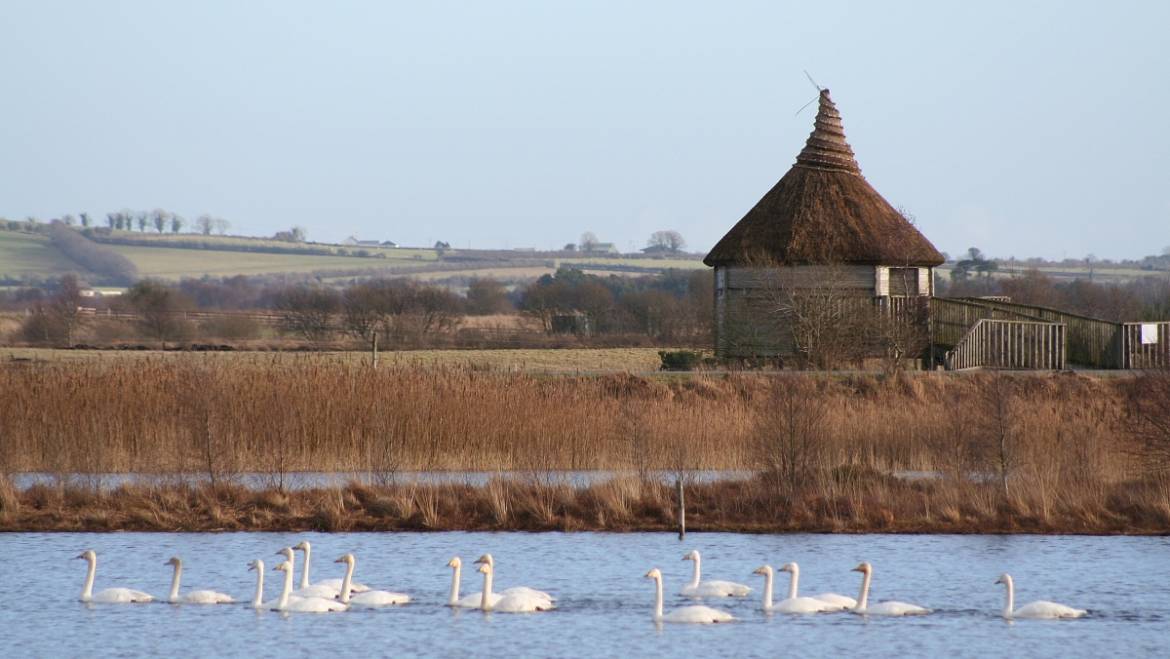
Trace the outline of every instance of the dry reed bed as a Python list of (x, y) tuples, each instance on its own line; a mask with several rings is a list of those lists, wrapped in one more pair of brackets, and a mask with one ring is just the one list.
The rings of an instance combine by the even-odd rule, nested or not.
[[(482, 530), (567, 531), (670, 531), (676, 528), (673, 488), (628, 477), (585, 487), (495, 480), (486, 486), (442, 485), (347, 486), (342, 488), (289, 491), (257, 491), (237, 486), (125, 486), (106, 492), (83, 488), (37, 485), (20, 492), (0, 485), (0, 531), (403, 531)], [(1023, 533), (1164, 534), (1170, 526), (1168, 492), (1147, 484), (1110, 486), (1105, 497), (1091, 507), (1061, 502), (1043, 509), (1021, 496), (1004, 501), (993, 487), (947, 482), (913, 483), (872, 475), (863, 481), (845, 485), (831, 496), (811, 494), (792, 502), (775, 499), (759, 482), (743, 481), (687, 485), (688, 528), (692, 531), (783, 532)]]
[[(396, 528), (657, 529), (673, 525), (673, 494), (648, 476), (653, 470), (732, 469), (761, 472), (756, 481), (687, 486), (691, 528), (769, 530), (1168, 532), (1170, 528), (1170, 488), (1164, 478), (1151, 475), (1123, 429), (1125, 380), (1075, 376), (927, 375), (918, 377), (717, 375), (673, 378), (536, 376), (447, 368), (379, 368), (308, 359), (234, 363), (194, 358), (6, 366), (0, 369), (0, 473), (189, 473), (213, 479), (208, 487), (123, 487), (108, 493), (82, 488), (36, 486), (21, 493), (0, 481), (0, 528), (91, 529), (392, 529)], [(389, 483), (400, 470), (522, 470), (536, 473), (532, 482), (493, 481), (487, 487), (396, 485), (285, 492), (284, 477), (294, 471), (369, 472), (375, 482)], [(582, 489), (560, 484), (552, 472), (566, 470), (624, 470), (640, 475)], [(268, 473), (274, 491), (250, 492), (232, 484), (235, 473)], [(888, 476), (898, 470), (939, 472), (941, 479), (913, 482)]]

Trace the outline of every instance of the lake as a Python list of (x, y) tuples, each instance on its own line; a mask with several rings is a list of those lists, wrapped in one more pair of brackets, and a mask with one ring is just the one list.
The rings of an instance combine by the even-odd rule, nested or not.
[[(0, 535), (0, 632), (6, 656), (124, 656), (137, 654), (276, 657), (323, 655), (369, 655), (668, 656), (1048, 656), (1165, 655), (1170, 608), (1170, 537), (691, 534), (683, 544), (672, 534), (450, 533), (317, 534), (17, 533)], [(85, 605), (78, 601), (86, 565), (73, 557), (88, 547), (98, 551), (97, 590), (115, 585), (139, 588), (165, 599), (172, 570), (164, 564), (173, 554), (184, 558), (183, 591), (211, 587), (250, 600), (256, 577), (245, 568), (254, 557), (265, 560), (267, 597), (278, 596), (277, 549), (303, 539), (313, 542), (313, 580), (342, 576), (333, 559), (348, 551), (359, 557), (355, 578), (374, 587), (410, 593), (416, 601), (400, 608), (317, 615), (256, 612), (242, 605)], [(831, 591), (856, 596), (861, 576), (849, 570), (863, 559), (875, 565), (871, 600), (898, 599), (931, 607), (936, 613), (919, 618), (870, 619), (846, 613), (796, 617), (764, 614), (760, 609), (761, 578), (750, 573), (762, 563), (800, 562), (802, 593)], [(657, 625), (651, 620), (654, 586), (641, 575), (658, 566), (666, 576), (667, 609), (690, 602), (674, 594), (690, 576), (691, 564), (680, 559), (692, 547), (702, 552), (704, 578), (734, 580), (754, 587), (750, 599), (706, 602), (734, 613), (738, 622), (716, 626)], [(463, 592), (481, 591), (482, 577), (468, 564), (487, 550), (496, 556), (496, 589), (528, 584), (558, 596), (557, 611), (522, 615), (450, 609), (444, 606), (450, 582), (449, 557), (459, 554), (464, 559)], [(1015, 576), (1018, 604), (1045, 598), (1091, 610), (1088, 618), (1064, 621), (1002, 621), (1003, 589), (993, 583), (1003, 570)], [(781, 598), (787, 587), (787, 574), (779, 573), (776, 588)]]

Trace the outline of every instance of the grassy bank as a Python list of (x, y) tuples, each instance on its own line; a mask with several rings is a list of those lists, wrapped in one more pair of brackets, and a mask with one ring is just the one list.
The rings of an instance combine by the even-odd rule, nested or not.
[[(737, 529), (1163, 532), (1170, 530), (1170, 492), (1149, 443), (1160, 441), (1156, 424), (1135, 435), (1134, 410), (1163, 413), (1152, 397), (1168, 391), (1130, 378), (1099, 379), (1080, 376), (926, 375), (917, 377), (712, 375), (683, 378), (646, 378), (622, 374), (592, 377), (548, 376), (451, 367), (391, 366), (376, 369), (330, 359), (212, 360), (193, 356), (163, 359), (15, 363), (0, 367), (0, 472), (194, 474), (216, 485), (207, 489), (130, 487), (108, 492), (63, 488), (7, 489), (0, 504), (5, 528), (667, 528), (673, 523), (672, 495), (649, 476), (656, 471), (735, 469), (761, 474), (749, 483), (694, 484), (688, 496), (692, 527)], [(497, 483), (488, 487), (416, 486), (285, 492), (288, 476), (297, 471), (362, 472), (385, 484), (405, 470), (527, 471), (536, 474), (535, 483)], [(641, 476), (580, 490), (556, 482), (557, 470), (616, 470)], [(232, 485), (237, 473), (269, 473), (276, 492), (252, 493)], [(931, 472), (936, 478), (910, 482), (889, 475), (907, 471)]]
[[(343, 488), (294, 491), (256, 491), (236, 486), (121, 487), (109, 492), (73, 487), (34, 486), (21, 492), (0, 485), (0, 531), (431, 531), (454, 530), (672, 531), (676, 529), (676, 501), (673, 488), (658, 483), (622, 478), (580, 489), (555, 483), (494, 481), (483, 487), (447, 485), (348, 486)], [(1165, 534), (1170, 528), (1169, 490), (1149, 484), (1107, 487), (1094, 505), (1059, 501), (1044, 508), (1020, 498), (1004, 502), (994, 488), (944, 481), (908, 482), (872, 474), (843, 475), (831, 494), (812, 494), (795, 501), (775, 497), (760, 481), (691, 484), (685, 490), (689, 531), (784, 532)]]

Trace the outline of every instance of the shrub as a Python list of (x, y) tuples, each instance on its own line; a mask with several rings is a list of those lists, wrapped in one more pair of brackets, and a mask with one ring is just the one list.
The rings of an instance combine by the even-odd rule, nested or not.
[(701, 351), (680, 350), (676, 351), (658, 351), (661, 361), (661, 370), (676, 371), (689, 371), (693, 370), (702, 363), (702, 355)]

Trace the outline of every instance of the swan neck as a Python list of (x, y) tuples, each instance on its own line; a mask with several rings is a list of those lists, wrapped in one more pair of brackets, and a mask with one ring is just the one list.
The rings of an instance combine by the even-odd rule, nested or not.
[(795, 599), (798, 595), (799, 572), (797, 568), (793, 568), (790, 574), (790, 581), (788, 593), (788, 599)]
[(300, 585), (300, 588), (308, 588), (310, 584), (310, 570), (311, 546), (306, 542), (303, 549), (304, 553), (304, 563)]
[(867, 603), (872, 573), (867, 571), (863, 573), (862, 583), (856, 607), (857, 610), (865, 610), (867, 607)]
[(1003, 613), (1003, 617), (1010, 619), (1013, 617), (1014, 611), (1014, 583), (1010, 579), (1005, 582), (1006, 588), (1006, 592), (1005, 607)]
[(654, 619), (656, 621), (660, 621), (663, 617), (663, 583), (661, 577), (656, 577), (655, 580), (656, 594), (655, 598)]
[(96, 572), (96, 558), (87, 561), (87, 574), (81, 596), (81, 601), (89, 601), (92, 597), (92, 593)]
[(484, 585), (481, 600), (481, 607), (484, 611), (488, 611), (492, 610), (491, 600), (492, 598), (493, 570), (489, 570), (484, 573)]
[(345, 604), (349, 604), (350, 600), (350, 592), (352, 585), (352, 577), (355, 567), (355, 562), (347, 560), (345, 573), (342, 582), (340, 601)]
[(459, 598), (461, 575), (461, 565), (457, 565), (453, 567), (452, 583), (450, 589), (449, 604), (454, 605), (458, 603)]
[(173, 603), (179, 601), (179, 594), (181, 575), (181, 564), (175, 564), (170, 591), (169, 592), (168, 601)]
[(253, 600), (253, 608), (260, 608), (262, 605), (264, 585), (264, 573), (263, 575), (264, 568), (260, 565), (257, 570), (257, 581), (254, 599)]
[(765, 572), (764, 576), (765, 582), (763, 596), (763, 607), (765, 611), (773, 609), (773, 583), (774, 577), (771, 572)]
[(701, 560), (700, 556), (696, 555), (693, 560), (693, 573), (692, 580), (690, 584), (691, 587), (697, 587), (701, 580), (701, 568), (700, 564)]
[(279, 610), (283, 610), (287, 607), (292, 589), (293, 577), (293, 573), (291, 569), (284, 573), (283, 585), (281, 595), (276, 608)]

